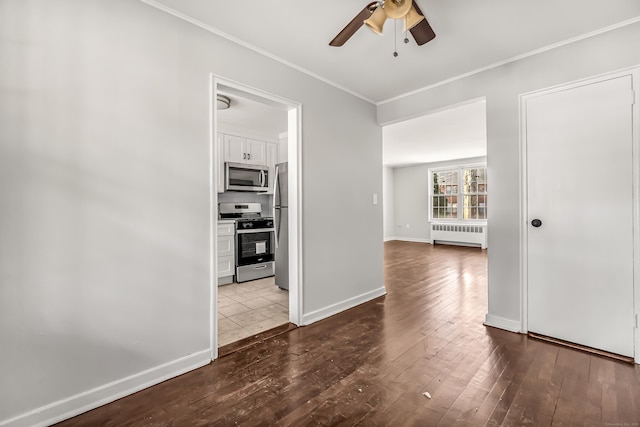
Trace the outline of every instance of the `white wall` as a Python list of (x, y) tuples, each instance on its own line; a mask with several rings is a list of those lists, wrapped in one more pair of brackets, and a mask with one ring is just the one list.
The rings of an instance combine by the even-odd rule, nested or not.
[[(323, 314), (327, 307), (342, 307), (383, 291), (382, 258), (382, 205), (371, 204), (371, 193), (382, 193), (382, 137), (374, 106), (140, 2), (129, 0), (2, 0), (0, 8), (0, 228), (0, 424), (31, 425), (64, 417), (206, 362), (210, 353), (209, 303), (210, 297), (210, 254), (209, 115), (210, 72), (302, 103), (303, 233), (304, 313)], [(358, 222), (344, 220), (352, 215)]]
[(486, 157), (475, 157), (442, 162), (436, 162), (417, 165), (393, 168), (393, 192), (394, 196), (393, 215), (395, 221), (393, 225), (394, 237), (400, 240), (404, 240), (424, 242), (431, 242), (429, 218), (429, 169), (434, 168), (468, 164), (486, 163)]
[(384, 240), (392, 240), (394, 237), (394, 225), (395, 221), (394, 216), (394, 207), (395, 203), (394, 190), (394, 171), (393, 167), (383, 166), (383, 195), (382, 199), (383, 205), (383, 215), (384, 225), (383, 229), (384, 235)]
[(398, 167), (394, 168), (394, 230), (396, 239), (426, 242), (430, 242), (430, 235), (428, 217), (428, 199), (429, 195), (428, 174), (427, 168), (422, 165), (407, 167)]
[(403, 99), (380, 105), (378, 109), (378, 122), (385, 124), (416, 116), (435, 109), (459, 103), (470, 99), (486, 96), (488, 145), (487, 152), (489, 181), (491, 181), (488, 237), (491, 243), (488, 265), (489, 289), (488, 314), (487, 319), (489, 323), (512, 330), (520, 330), (520, 251), (519, 230), (521, 222), (520, 211), (519, 94), (610, 71), (640, 64), (640, 24), (637, 23), (561, 47), (414, 94)]

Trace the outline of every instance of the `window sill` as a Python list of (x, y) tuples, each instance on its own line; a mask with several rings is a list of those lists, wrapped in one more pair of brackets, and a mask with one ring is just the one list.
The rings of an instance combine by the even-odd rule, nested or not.
[(469, 225), (486, 226), (488, 221), (486, 220), (446, 220), (430, 219), (427, 223), (434, 224), (448, 224), (465, 225)]

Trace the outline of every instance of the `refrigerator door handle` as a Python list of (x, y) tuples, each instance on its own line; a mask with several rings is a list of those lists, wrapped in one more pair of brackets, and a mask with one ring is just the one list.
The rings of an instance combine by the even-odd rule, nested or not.
[[(279, 172), (279, 167), (277, 164), (275, 167), (274, 187), (273, 188), (274, 193), (273, 200), (273, 215), (275, 219), (275, 244), (276, 250), (279, 246), (280, 224), (280, 218), (279, 199), (280, 195), (278, 178)], [(279, 207), (276, 210), (276, 205)]]
[(273, 202), (273, 207), (275, 210), (275, 207), (280, 205), (279, 199), (280, 197), (280, 193), (278, 185), (279, 185), (278, 179), (279, 171), (279, 167), (277, 164), (275, 167), (274, 187), (273, 188), (274, 193)]
[(281, 225), (281, 210), (280, 208), (276, 208), (274, 209), (275, 217), (275, 225), (274, 223), (275, 229), (275, 246), (276, 250), (279, 246), (279, 242)]

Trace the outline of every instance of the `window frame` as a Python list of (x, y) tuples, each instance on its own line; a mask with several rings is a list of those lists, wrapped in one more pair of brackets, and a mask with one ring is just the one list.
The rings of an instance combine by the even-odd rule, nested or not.
[[(476, 224), (487, 225), (487, 219), (464, 219), (464, 200), (465, 194), (463, 190), (464, 182), (464, 169), (485, 168), (485, 180), (488, 188), (488, 172), (486, 163), (464, 163), (462, 164), (454, 164), (447, 166), (428, 168), (428, 183), (429, 187), (428, 204), (428, 221), (431, 223), (453, 223)], [(459, 192), (451, 195), (457, 195), (457, 218), (433, 218), (433, 211), (434, 207), (433, 198), (439, 194), (434, 194), (434, 189), (433, 174), (443, 171), (457, 171), (458, 177), (457, 187)], [(488, 210), (488, 199), (489, 193), (487, 190), (485, 193), (487, 200), (484, 208)], [(477, 192), (473, 194), (479, 194)]]

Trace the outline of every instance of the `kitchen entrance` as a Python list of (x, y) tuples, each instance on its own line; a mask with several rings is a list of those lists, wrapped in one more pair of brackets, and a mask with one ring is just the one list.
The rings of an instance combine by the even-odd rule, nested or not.
[[(300, 323), (301, 298), (298, 271), (299, 260), (298, 251), (300, 235), (297, 231), (298, 177), (298, 142), (299, 105), (256, 90), (214, 78), (212, 100), (216, 101), (213, 108), (213, 182), (212, 211), (215, 222), (213, 233), (214, 250), (212, 298), (212, 359), (218, 358), (220, 347), (226, 346), (222, 354), (227, 354), (228, 347), (234, 347), (261, 336), (268, 330), (294, 327)], [(291, 205), (291, 213), (283, 218), (282, 195), (286, 201), (284, 209)]]
[[(231, 236), (232, 242), (227, 246), (234, 248), (231, 252), (235, 269), (230, 270), (231, 277), (220, 276), (226, 269), (219, 270), (218, 306), (218, 346), (221, 347), (256, 335), (279, 326), (288, 324), (289, 319), (288, 298), (288, 290), (276, 285), (284, 280), (281, 275), (276, 274), (275, 267), (277, 237), (274, 216), (262, 215), (262, 204), (258, 202), (219, 202), (219, 224), (221, 229), (231, 228), (235, 230)], [(287, 261), (278, 256), (278, 263), (286, 265)], [(224, 240), (226, 236), (219, 236)]]

